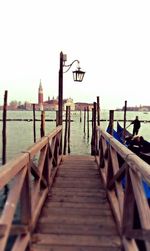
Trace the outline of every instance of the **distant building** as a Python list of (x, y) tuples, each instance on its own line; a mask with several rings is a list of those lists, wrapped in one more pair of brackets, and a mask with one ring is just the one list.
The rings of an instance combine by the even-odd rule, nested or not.
[(79, 110), (84, 111), (85, 108), (86, 110), (88, 106), (89, 110), (90, 111), (91, 111), (93, 107), (93, 104), (86, 103), (82, 102), (79, 102), (75, 103), (75, 110), (81, 111)]
[(40, 79), (40, 82), (38, 90), (38, 104), (40, 108), (40, 110), (43, 110), (43, 89), (42, 84)]
[[(150, 111), (150, 106), (142, 105), (144, 106), (141, 105), (139, 106), (129, 107), (128, 105), (127, 110), (128, 111), (137, 111), (146, 112)], [(120, 108), (117, 108), (116, 111), (124, 111), (124, 107)]]
[(69, 99), (64, 99), (63, 102), (63, 110), (66, 110), (66, 106), (70, 106), (71, 111), (74, 111), (75, 109), (75, 103), (74, 103), (72, 98), (67, 98)]
[(46, 110), (52, 110), (50, 111), (58, 110), (58, 100), (53, 98), (51, 101), (48, 97), (48, 100), (43, 102), (43, 109)]

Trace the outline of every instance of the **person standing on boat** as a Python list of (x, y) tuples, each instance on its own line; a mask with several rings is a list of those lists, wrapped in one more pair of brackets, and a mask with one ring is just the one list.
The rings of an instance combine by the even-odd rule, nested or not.
[(134, 120), (130, 123), (133, 124), (133, 136), (138, 134), (139, 130), (141, 126), (141, 124), (138, 118), (138, 116), (136, 116), (135, 120)]

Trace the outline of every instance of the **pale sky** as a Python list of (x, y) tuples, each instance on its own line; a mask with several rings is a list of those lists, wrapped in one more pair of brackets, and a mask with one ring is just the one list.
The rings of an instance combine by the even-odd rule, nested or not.
[(150, 105), (149, 95), (150, 77), (150, 0), (144, 0), (75, 0), (0, 0), (0, 104), (3, 103), (4, 90), (8, 90), (8, 101), (15, 100), (22, 101), (37, 102), (37, 92), (41, 78), (44, 91), (44, 99), (58, 95), (58, 85), (59, 55), (61, 51), (66, 54), (68, 59), (67, 64), (71, 63), (75, 59), (80, 60), (80, 67), (86, 72), (83, 83), (79, 83), (73, 82), (72, 76), (72, 72), (76, 67), (76, 63), (64, 76), (64, 98), (72, 97), (75, 102), (80, 101), (92, 102), (96, 101), (96, 97), (100, 96), (101, 107), (112, 109), (123, 106), (126, 99), (128, 106), (143, 105)]

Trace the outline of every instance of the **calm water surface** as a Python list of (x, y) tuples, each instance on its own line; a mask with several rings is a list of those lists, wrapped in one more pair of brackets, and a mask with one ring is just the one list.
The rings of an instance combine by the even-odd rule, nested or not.
[[(17, 154), (26, 149), (33, 144), (33, 121), (28, 122), (24, 121), (7, 121), (7, 161), (13, 158)], [(80, 112), (73, 111), (70, 118), (74, 121), (71, 124), (71, 136), (70, 140), (71, 148), (71, 154), (89, 154), (91, 149), (90, 143), (91, 135), (91, 121), (90, 124), (90, 136), (88, 140), (87, 136), (87, 132), (85, 135), (83, 132), (83, 112), (82, 115), (82, 121), (80, 124)], [(12, 119), (32, 119), (33, 115), (32, 111), (7, 111), (7, 118)], [(146, 114), (142, 112), (127, 112), (127, 120), (131, 120), (135, 119), (135, 116), (138, 115), (140, 120), (150, 120), (150, 112)], [(150, 141), (150, 123), (141, 123), (140, 133), (139, 134), (143, 136), (146, 140)], [(55, 122), (46, 122), (46, 126), (45, 130), (47, 134), (52, 131), (55, 127), (56, 123)], [(45, 111), (46, 119), (55, 119), (56, 115), (55, 112)], [(123, 112), (119, 112), (115, 111), (114, 114), (114, 118), (115, 120), (119, 119), (123, 120), (124, 116)], [(36, 136), (38, 140), (40, 137), (40, 121), (36, 121)], [(109, 119), (109, 111), (101, 111), (101, 119)], [(2, 153), (2, 133), (0, 135), (0, 160)], [(101, 126), (104, 130), (108, 127), (108, 122), (101, 122)], [(39, 110), (36, 113), (36, 119), (40, 119), (41, 114)], [(0, 122), (0, 131), (2, 132), (2, 122)], [(132, 126), (130, 126), (128, 131), (132, 132)], [(2, 119), (2, 111), (0, 111), (0, 115)], [(114, 128), (116, 128), (116, 121), (114, 124)], [(123, 122), (119, 123), (123, 126)], [(130, 122), (127, 122), (127, 127)], [(91, 112), (90, 114), (90, 120), (91, 118)]]

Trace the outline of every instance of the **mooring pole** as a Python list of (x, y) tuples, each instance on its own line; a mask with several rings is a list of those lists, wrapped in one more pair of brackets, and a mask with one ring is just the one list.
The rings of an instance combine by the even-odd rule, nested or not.
[(82, 121), (82, 112), (80, 107), (80, 124)]
[[(7, 100), (8, 92), (9, 91), (5, 90), (4, 97), (3, 112), (3, 122), (2, 137), (2, 165), (6, 164), (6, 144), (7, 140), (6, 135), (6, 127), (7, 111)], [(4, 204), (7, 198), (8, 192), (8, 190), (9, 190), (7, 185), (5, 185), (4, 190), (4, 197), (3, 202)]]
[(109, 113), (109, 132), (112, 136), (113, 134), (113, 130), (114, 116), (114, 110), (110, 110)]
[(67, 135), (68, 127), (68, 108), (70, 107), (66, 106), (66, 113), (65, 126), (64, 139), (64, 147), (63, 154), (66, 155), (67, 139)]
[(127, 105), (127, 101), (125, 101), (124, 112), (124, 125), (123, 138), (125, 142), (126, 131), (125, 133), (126, 129), (126, 117)]
[(63, 102), (63, 54), (61, 51), (60, 56), (60, 61), (59, 76), (59, 83), (58, 98), (58, 125), (62, 125), (62, 118)]
[(87, 137), (89, 140), (89, 106), (87, 106)]
[(2, 164), (4, 165), (6, 162), (6, 140), (7, 142), (6, 135), (6, 127), (7, 111), (7, 93), (8, 95), (7, 89), (4, 94), (4, 98), (3, 111), (3, 122), (2, 137)]
[(70, 127), (71, 113), (71, 109), (69, 105), (68, 110), (68, 153), (72, 152), (70, 150)]
[(97, 150), (96, 147), (97, 149), (96, 136), (96, 109), (97, 111), (96, 106), (96, 102), (94, 102), (93, 105), (94, 108), (93, 109), (92, 124), (93, 124), (92, 129), (92, 133), (91, 148), (91, 155), (96, 155)]
[(45, 111), (41, 111), (41, 129), (40, 127), (41, 136), (42, 138), (45, 134)]
[(100, 126), (100, 103), (98, 95), (97, 98), (97, 125)]
[(35, 113), (35, 104), (33, 104), (33, 129), (34, 141), (35, 144), (36, 140), (36, 123), (35, 120), (36, 122)]
[(83, 131), (85, 135), (86, 132), (85, 130), (86, 126), (86, 108), (84, 108), (84, 126)]

